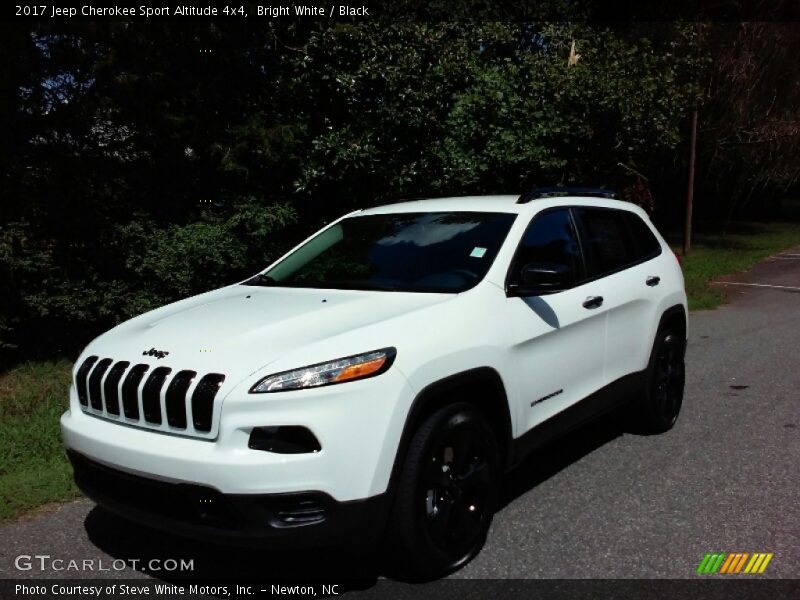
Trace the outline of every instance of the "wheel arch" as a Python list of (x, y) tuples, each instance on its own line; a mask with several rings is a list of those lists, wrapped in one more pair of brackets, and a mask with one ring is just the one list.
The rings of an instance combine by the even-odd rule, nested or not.
[(414, 433), (426, 418), (442, 407), (457, 401), (470, 403), (483, 413), (495, 433), (501, 453), (501, 464), (506, 465), (511, 457), (512, 428), (510, 411), (505, 386), (499, 373), (493, 367), (478, 367), (450, 375), (427, 385), (416, 395), (407, 414), (390, 475), (389, 490), (394, 492), (403, 461)]
[(685, 307), (681, 304), (677, 304), (664, 310), (659, 321), (655, 334), (665, 328), (673, 328), (681, 335), (684, 342), (684, 351), (686, 347), (688, 328), (688, 320)]

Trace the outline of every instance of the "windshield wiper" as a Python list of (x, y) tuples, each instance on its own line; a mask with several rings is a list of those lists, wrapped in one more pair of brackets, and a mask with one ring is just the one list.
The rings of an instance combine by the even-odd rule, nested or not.
[(263, 273), (259, 273), (247, 281), (243, 282), (243, 285), (258, 286), (271, 286), (277, 284), (276, 280), (272, 277)]

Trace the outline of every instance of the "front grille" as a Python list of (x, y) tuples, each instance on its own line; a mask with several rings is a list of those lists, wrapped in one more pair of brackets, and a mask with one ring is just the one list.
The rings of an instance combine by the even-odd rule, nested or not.
[(85, 413), (138, 427), (193, 437), (210, 438), (214, 435), (215, 400), (225, 379), (224, 375), (216, 373), (205, 374), (193, 385), (197, 379), (197, 371), (181, 370), (173, 374), (171, 367), (159, 366), (151, 370), (150, 366), (142, 363), (133, 365), (129, 362), (91, 356), (86, 359), (77, 370), (75, 384), (81, 408)]

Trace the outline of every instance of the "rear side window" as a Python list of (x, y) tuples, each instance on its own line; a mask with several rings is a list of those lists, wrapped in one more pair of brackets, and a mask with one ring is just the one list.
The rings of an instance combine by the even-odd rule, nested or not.
[(626, 212), (625, 215), (627, 221), (636, 247), (636, 251), (638, 260), (646, 260), (660, 254), (661, 250), (661, 246), (659, 242), (648, 225), (637, 214), (630, 212)]
[(639, 261), (633, 238), (626, 217), (626, 212), (611, 209), (577, 208), (576, 212), (581, 226), (583, 244), (586, 255), (588, 274), (589, 278), (598, 277), (619, 270)]
[(519, 283), (519, 273), (521, 268), (529, 263), (552, 263), (568, 266), (573, 274), (573, 282), (582, 278), (582, 263), (580, 247), (569, 209), (565, 208), (545, 212), (536, 216), (528, 227), (517, 251), (510, 279), (511, 283)]
[(580, 224), (582, 239), (587, 264), (588, 276), (592, 278), (602, 276), (648, 260), (661, 253), (661, 245), (651, 230), (638, 215), (632, 212), (612, 209), (592, 208), (576, 208), (575, 213)]

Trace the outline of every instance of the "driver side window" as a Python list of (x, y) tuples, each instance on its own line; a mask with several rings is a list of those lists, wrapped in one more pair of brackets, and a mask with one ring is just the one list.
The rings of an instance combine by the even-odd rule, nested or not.
[(579, 244), (575, 228), (568, 208), (547, 211), (535, 216), (525, 233), (520, 243), (514, 262), (509, 280), (510, 284), (520, 284), (520, 271), (524, 266), (532, 263), (549, 264), (567, 267), (571, 275), (569, 279), (570, 286), (583, 279), (583, 266)]

